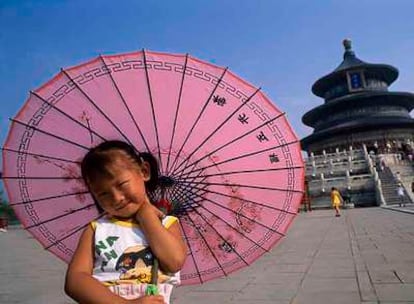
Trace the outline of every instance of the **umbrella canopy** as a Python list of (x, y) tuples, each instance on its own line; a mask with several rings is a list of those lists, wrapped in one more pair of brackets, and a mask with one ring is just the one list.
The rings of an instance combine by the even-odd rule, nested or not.
[(188, 255), (180, 276), (183, 284), (195, 284), (225, 275), (251, 263), (268, 250), (283, 236), (296, 213), (302, 197), (304, 173), (300, 145), (285, 116), (265, 95), (262, 91), (243, 80), (227, 69), (184, 55), (141, 51), (130, 53), (99, 57), (80, 65), (63, 70), (39, 88), (30, 92), (30, 96), (13, 121), (3, 149), (3, 178), (10, 202), (24, 227), (46, 248), (65, 261), (69, 261), (84, 227), (99, 214), (80, 176), (79, 162), (90, 148), (105, 140), (117, 139), (126, 141), (141, 151), (151, 151), (160, 163), (160, 187), (150, 195), (153, 201), (167, 203), (166, 210), (180, 218), (181, 229), (188, 246)]

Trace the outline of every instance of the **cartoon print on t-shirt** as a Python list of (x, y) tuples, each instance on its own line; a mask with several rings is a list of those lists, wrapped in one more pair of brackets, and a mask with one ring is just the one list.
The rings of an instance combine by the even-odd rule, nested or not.
[[(130, 280), (134, 279), (141, 283), (150, 283), (151, 279), (151, 268), (154, 262), (154, 257), (151, 251), (150, 247), (145, 247), (141, 245), (138, 245), (127, 248), (119, 258), (116, 264), (116, 268), (115, 269), (121, 272), (120, 277), (121, 280)], [(169, 276), (165, 275), (160, 271), (158, 271), (158, 283), (163, 283), (169, 279)]]

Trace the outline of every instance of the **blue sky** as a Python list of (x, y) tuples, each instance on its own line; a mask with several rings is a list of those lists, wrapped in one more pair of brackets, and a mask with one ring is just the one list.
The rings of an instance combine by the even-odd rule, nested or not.
[(340, 64), (343, 54), (342, 39), (351, 37), (356, 55), (366, 62), (391, 64), (399, 69), (400, 76), (390, 90), (414, 92), (414, 0), (291, 0), (287, 1), (265, 0), (218, 0), (136, 1), (82, 0), (62, 1), (53, 0), (21, 1), (0, 0), (0, 142), (4, 141), (9, 125), (9, 117), (13, 117), (27, 98), (29, 90), (38, 87), (58, 72), (60, 68), (76, 65), (101, 54), (112, 54), (142, 49), (189, 54), (228, 68), (251, 83), (259, 87), (287, 114), (289, 120), (300, 139), (313, 131), (301, 123), (301, 115), (324, 101), (311, 93), (311, 86), (317, 79), (330, 72)]

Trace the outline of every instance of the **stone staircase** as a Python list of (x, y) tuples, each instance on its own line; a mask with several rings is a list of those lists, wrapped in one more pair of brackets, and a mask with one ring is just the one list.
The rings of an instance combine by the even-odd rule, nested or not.
[(308, 182), (309, 197), (312, 204), (312, 208), (331, 208), (330, 195), (331, 187), (336, 187), (343, 195), (352, 198), (348, 206), (372, 206), (376, 204), (374, 179), (369, 167), (369, 163), (367, 159), (367, 152), (362, 149), (352, 149), (351, 146), (349, 150), (339, 151), (338, 149), (332, 153), (324, 153), (317, 155), (312, 154), (306, 160), (306, 179)]
[(382, 171), (378, 169), (378, 175), (381, 181), (381, 187), (385, 202), (388, 205), (400, 205), (400, 199), (397, 193), (398, 182), (402, 184), (404, 189), (404, 193), (403, 204), (414, 203), (414, 197), (411, 191), (411, 182), (413, 178), (414, 174), (414, 170), (412, 164), (407, 162), (398, 161), (394, 161), (389, 159), (385, 163)]

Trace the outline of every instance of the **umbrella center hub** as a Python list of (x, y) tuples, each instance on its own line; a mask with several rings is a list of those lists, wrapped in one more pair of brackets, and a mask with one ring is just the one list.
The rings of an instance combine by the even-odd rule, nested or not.
[(163, 188), (169, 188), (173, 186), (176, 182), (172, 177), (166, 176), (160, 176), (158, 182), (160, 187)]

